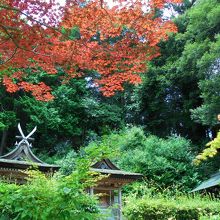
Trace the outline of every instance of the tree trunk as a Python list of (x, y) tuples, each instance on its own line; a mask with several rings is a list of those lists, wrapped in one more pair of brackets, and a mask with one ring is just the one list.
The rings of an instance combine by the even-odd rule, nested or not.
[(6, 141), (7, 136), (8, 132), (9, 131), (5, 130), (2, 132), (2, 138), (0, 148), (0, 155), (2, 155), (5, 147)]

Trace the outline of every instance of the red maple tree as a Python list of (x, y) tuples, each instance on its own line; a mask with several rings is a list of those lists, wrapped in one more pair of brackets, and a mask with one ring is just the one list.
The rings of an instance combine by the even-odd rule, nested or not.
[[(84, 0), (67, 0), (65, 6), (59, 5), (59, 1), (53, 0), (48, 1), (38, 0), (2, 0), (0, 4), (0, 71), (3, 76), (2, 83), (5, 85), (8, 92), (13, 93), (22, 89), (33, 94), (39, 100), (47, 101), (53, 98), (50, 92), (50, 88), (42, 82), (37, 84), (25, 82), (25, 69), (30, 68), (33, 72), (39, 69), (45, 71), (49, 74), (56, 74), (58, 67), (63, 69), (67, 73), (69, 77), (75, 77), (84, 75), (85, 70), (93, 70), (100, 76), (95, 81), (105, 96), (112, 96), (117, 91), (123, 90), (123, 84), (126, 82), (133, 84), (142, 82), (139, 74), (146, 71), (146, 62), (160, 55), (158, 44), (161, 40), (167, 40), (169, 32), (176, 32), (178, 28), (170, 21), (166, 21), (155, 16), (156, 8), (163, 8), (166, 3), (179, 3), (181, 0), (152, 0), (148, 1), (140, 0), (120, 0), (114, 1), (116, 6), (109, 7), (108, 1), (100, 0), (82, 1)], [(73, 30), (77, 30), (78, 37), (71, 37)]]

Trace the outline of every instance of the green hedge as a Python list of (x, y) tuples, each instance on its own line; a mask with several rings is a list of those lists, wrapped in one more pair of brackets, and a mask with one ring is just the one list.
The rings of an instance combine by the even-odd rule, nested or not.
[(220, 201), (216, 200), (212, 200), (208, 198), (202, 198), (198, 197), (194, 198), (184, 197), (184, 196), (176, 198), (155, 198), (147, 196), (142, 197), (144, 198), (139, 199), (129, 198), (124, 209), (124, 213), (126, 217), (130, 220), (208, 220), (206, 219), (215, 220), (220, 219)]

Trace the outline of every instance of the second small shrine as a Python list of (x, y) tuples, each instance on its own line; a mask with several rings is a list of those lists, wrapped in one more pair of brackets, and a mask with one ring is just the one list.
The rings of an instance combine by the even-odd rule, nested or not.
[(96, 163), (91, 167), (91, 170), (100, 173), (104, 176), (98, 183), (95, 187), (90, 189), (90, 194), (98, 194), (99, 196), (99, 206), (102, 210), (103, 213), (110, 211), (109, 217), (108, 220), (121, 220), (122, 218), (122, 187), (127, 184), (138, 180), (142, 178), (142, 175), (138, 173), (133, 173), (124, 171), (120, 169), (116, 166), (108, 159), (103, 159), (103, 160)]

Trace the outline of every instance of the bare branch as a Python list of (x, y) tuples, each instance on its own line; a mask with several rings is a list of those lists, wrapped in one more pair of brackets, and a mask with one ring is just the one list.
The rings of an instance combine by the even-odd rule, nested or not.
[(52, 29), (60, 33), (62, 32), (59, 30), (59, 29), (46, 24), (36, 19), (22, 11), (18, 8), (8, 6), (4, 5), (0, 5), (0, 8), (4, 8), (3, 9), (15, 11), (23, 15), (29, 19), (30, 20), (34, 21), (42, 26), (44, 26), (48, 28)]
[(4, 25), (0, 24), (0, 26), (9, 37), (13, 42), (16, 46), (18, 49), (20, 47), (18, 43), (14, 38), (14, 37), (7, 29)]
[(4, 61), (0, 60), (0, 65), (3, 65), (10, 61), (15, 55), (17, 53), (18, 47), (16, 47), (10, 57), (5, 60)]
[[(4, 25), (0, 24), (0, 26), (9, 37), (9, 39), (11, 39), (13, 43), (14, 43), (16, 47), (14, 51), (13, 56), (14, 56), (18, 48), (19, 48), (26, 51), (31, 52), (37, 55), (47, 56), (51, 56), (47, 54), (43, 54), (36, 52), (36, 48), (32, 50), (30, 50), (26, 48), (20, 46), (18, 42), (14, 39), (14, 37), (7, 29)], [(1, 66), (3, 64), (1, 63), (0, 63)], [(9, 60), (12, 58), (11, 56)], [(7, 62), (2, 63), (4, 64)]]

